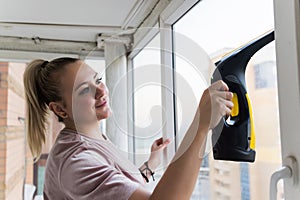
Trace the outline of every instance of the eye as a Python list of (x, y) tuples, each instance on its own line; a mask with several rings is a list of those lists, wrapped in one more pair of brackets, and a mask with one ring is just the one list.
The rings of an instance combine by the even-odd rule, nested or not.
[(80, 95), (82, 95), (88, 93), (90, 89), (88, 88), (90, 87), (85, 87), (82, 91), (81, 89)]
[(102, 81), (102, 76), (101, 78), (97, 78), (96, 81), (96, 83), (97, 85), (101, 83)]

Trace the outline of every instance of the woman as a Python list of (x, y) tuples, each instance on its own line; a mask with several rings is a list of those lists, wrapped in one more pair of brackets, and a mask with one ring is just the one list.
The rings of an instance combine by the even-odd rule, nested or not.
[(98, 121), (109, 117), (111, 113), (107, 89), (101, 81), (101, 77), (81, 60), (70, 58), (59, 58), (51, 61), (35, 60), (28, 65), (24, 74), (24, 82), (27, 106), (27, 124), (28, 142), (33, 155), (38, 158), (41, 152), (42, 145), (45, 141), (46, 122), (48, 111), (52, 111), (66, 127), (59, 133), (48, 157), (45, 175), (44, 194), (44, 199), (115, 199), (145, 200), (150, 199), (178, 199), (182, 200), (190, 198), (196, 181), (201, 163), (206, 137), (209, 130), (217, 125), (222, 116), (229, 115), (233, 106), (231, 101), (232, 95), (225, 83), (221, 81), (217, 82), (204, 91), (193, 121), (188, 130), (176, 154), (152, 193), (143, 188), (144, 181), (149, 179), (160, 162), (159, 154), (167, 145), (170, 141), (159, 139), (152, 144), (152, 152), (148, 161), (139, 169), (125, 159), (121, 157), (116, 147), (100, 132)]

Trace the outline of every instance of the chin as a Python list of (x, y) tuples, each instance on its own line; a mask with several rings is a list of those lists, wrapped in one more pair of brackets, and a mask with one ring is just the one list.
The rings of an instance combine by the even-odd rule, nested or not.
[(98, 122), (100, 120), (109, 118), (111, 116), (111, 112), (106, 112), (108, 113), (102, 113), (98, 115), (97, 116)]

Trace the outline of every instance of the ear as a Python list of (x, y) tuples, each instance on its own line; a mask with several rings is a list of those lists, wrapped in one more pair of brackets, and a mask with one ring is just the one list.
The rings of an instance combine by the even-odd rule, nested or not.
[(50, 102), (48, 108), (49, 106), (49, 109), (55, 113), (55, 114), (64, 119), (68, 117), (68, 114), (67, 113), (60, 103), (56, 102)]

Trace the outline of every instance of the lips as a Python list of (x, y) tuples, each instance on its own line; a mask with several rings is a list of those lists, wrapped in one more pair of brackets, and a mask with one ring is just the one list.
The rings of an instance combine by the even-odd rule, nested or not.
[(100, 103), (95, 106), (97, 108), (99, 108), (106, 105), (107, 103), (107, 101), (104, 101)]

